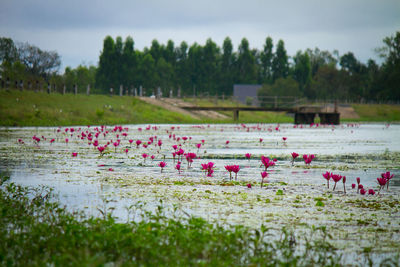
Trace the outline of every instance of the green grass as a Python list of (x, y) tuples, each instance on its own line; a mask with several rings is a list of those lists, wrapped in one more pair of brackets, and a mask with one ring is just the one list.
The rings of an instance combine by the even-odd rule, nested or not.
[(324, 266), (339, 266), (340, 257), (328, 240), (329, 236), (324, 227), (311, 229), (311, 236), (304, 238), (282, 229), (277, 239), (271, 239), (269, 230), (262, 226), (258, 231), (239, 226), (212, 224), (198, 217), (181, 217), (179, 211), (166, 216), (163, 208), (159, 205), (155, 213), (146, 212), (139, 204), (131, 206), (132, 213), (141, 214), (141, 220), (122, 223), (118, 222), (103, 210), (104, 218), (87, 217), (81, 213), (70, 213), (55, 201), (51, 190), (44, 187), (38, 188), (26, 188), (11, 183), (0, 185), (0, 266), (172, 266)]
[(63, 95), (55, 93), (56, 94), (37, 93), (30, 91), (23, 92), (12, 90), (12, 91), (0, 91), (0, 125), (5, 126), (64, 126), (73, 125), (128, 124), (151, 123), (199, 123), (200, 121), (184, 115), (166, 110), (146, 103), (136, 98), (125, 96), (122, 97), (116, 96), (111, 97), (106, 95), (91, 95), (89, 96), (81, 94), (77, 95), (69, 94)]
[(353, 104), (352, 106), (356, 112), (360, 117), (360, 119), (353, 119), (350, 121), (360, 121), (383, 122), (400, 122), (400, 105), (375, 104)]
[[(200, 120), (148, 104), (134, 97), (124, 96), (92, 95), (88, 96), (81, 94), (77, 95), (69, 94), (63, 95), (56, 93), (50, 94), (27, 91), (22, 92), (15, 90), (8, 91), (2, 90), (0, 94), (0, 126), (59, 126), (82, 125), (98, 125), (105, 124), (109, 125), (124, 124), (169, 123), (281, 123), (293, 123), (294, 119), (283, 112), (257, 112), (243, 111), (239, 112), (239, 118), (238, 122), (233, 121), (233, 112), (220, 112), (230, 118), (222, 120), (216, 120), (204, 118)], [(364, 105), (358, 104), (353, 106), (356, 112), (360, 115), (360, 119), (347, 119), (341, 121), (362, 121), (395, 122), (400, 121), (400, 106), (392, 105)], [(183, 100), (202, 106), (217, 105), (213, 99), (198, 99), (188, 98)], [(236, 102), (228, 99), (223, 101), (218, 99), (217, 106), (242, 106)]]

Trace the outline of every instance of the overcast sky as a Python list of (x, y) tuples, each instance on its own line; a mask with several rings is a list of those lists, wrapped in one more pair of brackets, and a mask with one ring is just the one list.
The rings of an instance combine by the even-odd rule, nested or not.
[(232, 39), (236, 51), (242, 37), (248, 38), (251, 48), (262, 49), (267, 36), (271, 36), (275, 44), (282, 39), (290, 57), (300, 50), (317, 47), (323, 50), (338, 50), (341, 56), (351, 50), (360, 61), (365, 62), (370, 58), (379, 61), (374, 49), (381, 46), (383, 37), (394, 35), (395, 31), (400, 31), (400, 0), (220, 0), (143, 0), (139, 1), (133, 0), (96, 1), (92, 0), (0, 0), (0, 37), (11, 37), (14, 41), (27, 42), (46, 50), (58, 51), (62, 58), (62, 73), (65, 66), (75, 67), (80, 64), (97, 64), (105, 35), (124, 37), (132, 36), (135, 42), (135, 48), (140, 50), (151, 45), (151, 41), (155, 39), (164, 44), (171, 38), (177, 47), (184, 40), (190, 45), (195, 42), (203, 44), (209, 37), (220, 46), (227, 35)]

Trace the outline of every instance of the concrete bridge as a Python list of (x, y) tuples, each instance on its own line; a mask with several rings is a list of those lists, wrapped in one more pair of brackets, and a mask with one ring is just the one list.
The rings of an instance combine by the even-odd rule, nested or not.
[(324, 107), (310, 106), (282, 107), (265, 107), (239, 106), (235, 107), (213, 106), (183, 106), (179, 108), (187, 110), (196, 111), (200, 110), (217, 111), (232, 111), (234, 120), (237, 121), (239, 118), (239, 111), (254, 111), (277, 112), (285, 112), (294, 114), (294, 124), (310, 124), (314, 122), (316, 115), (318, 115), (320, 119), (320, 123), (325, 124), (340, 124), (340, 114), (336, 110), (333, 112), (323, 111)]

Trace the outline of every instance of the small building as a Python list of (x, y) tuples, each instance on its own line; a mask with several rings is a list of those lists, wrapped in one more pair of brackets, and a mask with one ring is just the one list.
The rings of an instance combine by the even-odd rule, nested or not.
[(259, 84), (234, 84), (233, 89), (233, 98), (243, 104), (247, 104), (251, 103), (252, 106), (259, 106), (259, 100), (258, 102), (257, 91), (263, 86)]

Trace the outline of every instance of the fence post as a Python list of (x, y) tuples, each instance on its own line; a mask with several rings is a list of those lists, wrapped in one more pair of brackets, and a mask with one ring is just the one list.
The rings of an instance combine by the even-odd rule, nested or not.
[(74, 84), (74, 95), (77, 95), (78, 91), (78, 89), (77, 84)]
[(86, 94), (89, 95), (90, 95), (90, 84), (88, 84), (87, 87)]
[(9, 77), (7, 77), (6, 84), (6, 90), (8, 91), (9, 90), (10, 82)]
[(123, 85), (121, 84), (119, 88), (119, 96), (123, 96)]

